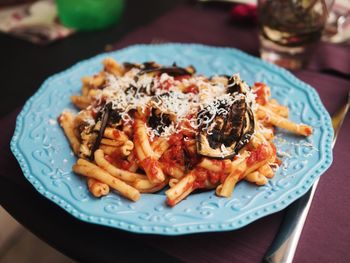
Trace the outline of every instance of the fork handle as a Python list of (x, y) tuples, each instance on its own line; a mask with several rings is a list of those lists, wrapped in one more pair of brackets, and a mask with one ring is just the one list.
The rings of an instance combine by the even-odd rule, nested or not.
[(264, 262), (273, 263), (292, 263), (294, 256), (301, 234), (305, 222), (312, 202), (313, 197), (319, 181), (319, 179), (317, 179), (310, 190), (303, 196), (290, 205), (287, 209), (283, 221), (281, 225), (278, 233), (272, 245), (266, 253), (264, 257)]

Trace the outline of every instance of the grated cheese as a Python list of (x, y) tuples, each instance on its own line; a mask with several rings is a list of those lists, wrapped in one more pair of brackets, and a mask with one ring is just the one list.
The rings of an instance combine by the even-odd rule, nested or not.
[[(245, 99), (247, 103), (254, 105), (256, 95), (250, 91), (248, 85), (240, 81), (239, 74), (235, 75), (235, 81), (243, 85), (245, 94), (240, 93), (228, 94), (227, 89), (222, 83), (210, 83), (205, 76), (193, 76), (190, 78), (184, 78), (180, 80), (176, 80), (171, 76), (166, 73), (162, 73), (159, 77), (153, 77), (147, 74), (137, 75), (141, 70), (134, 68), (121, 77), (106, 73), (106, 83), (104, 88), (95, 96), (96, 106), (91, 106), (95, 112), (101, 110), (101, 101), (103, 100), (107, 103), (111, 103), (113, 109), (120, 111), (121, 119), (126, 123), (132, 122), (132, 118), (129, 114), (130, 110), (135, 110), (139, 108), (144, 112), (149, 107), (157, 108), (163, 114), (169, 114), (172, 118), (171, 124), (167, 126), (162, 123), (155, 129), (147, 127), (147, 131), (152, 141), (155, 136), (164, 137), (168, 137), (183, 130), (191, 130), (183, 124), (187, 123), (196, 132), (201, 125), (205, 131), (208, 127), (217, 114), (224, 116), (229, 113), (228, 108), (234, 104), (237, 100)], [(192, 85), (196, 85), (199, 89), (198, 94), (192, 93), (184, 93), (183, 89)], [(203, 109), (209, 112), (209, 116), (205, 115)], [(165, 84), (167, 88), (162, 88)], [(162, 130), (161, 134), (157, 130)], [(162, 129), (158, 129), (160, 125)]]

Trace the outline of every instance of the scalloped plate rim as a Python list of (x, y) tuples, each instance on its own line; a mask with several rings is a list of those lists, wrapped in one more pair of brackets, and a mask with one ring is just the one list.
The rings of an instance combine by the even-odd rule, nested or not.
[[(311, 187), (315, 180), (327, 170), (332, 163), (333, 159), (331, 147), (331, 139), (333, 136), (333, 130), (331, 126), (331, 119), (322, 102), (317, 92), (314, 88), (297, 78), (288, 71), (275, 65), (268, 63), (234, 48), (228, 47), (218, 47), (199, 44), (168, 43), (164, 44), (139, 44), (133, 45), (114, 51), (102, 53), (76, 63), (68, 68), (47, 78), (36, 92), (28, 99), (20, 113), (17, 117), (15, 130), (11, 142), (10, 147), (20, 166), (25, 177), (34, 187), (39, 193), (59, 206), (74, 217), (85, 222), (111, 227), (130, 232), (142, 234), (177, 235), (210, 232), (217, 232), (235, 230), (245, 226), (256, 220), (284, 209), (294, 201), (304, 195)], [(25, 116), (30, 112), (30, 108), (37, 97), (44, 93), (49, 82), (67, 73), (72, 70), (85, 65), (92, 61), (99, 59), (106, 56), (131, 49), (146, 48), (164, 46), (184, 46), (216, 50), (226, 50), (246, 59), (253, 61), (268, 69), (278, 73), (286, 79), (297, 84), (297, 86), (312, 96), (314, 100), (318, 105), (317, 110), (321, 112), (323, 117), (328, 125), (325, 126), (328, 139), (324, 145), (326, 152), (320, 160), (327, 161), (320, 167), (311, 169), (303, 176), (309, 176), (311, 179), (295, 194), (286, 198), (287, 193), (283, 194), (273, 201), (257, 208), (248, 211), (239, 216), (236, 220), (237, 224), (227, 223), (218, 223), (213, 227), (213, 223), (207, 223), (204, 228), (202, 223), (200, 228), (194, 227), (184, 228), (179, 231), (179, 227), (172, 227), (156, 225), (139, 227), (137, 225), (113, 218), (113, 221), (102, 217), (87, 215), (80, 211), (79, 207), (71, 205), (62, 198), (54, 193), (46, 190), (42, 183), (35, 180), (35, 176), (31, 174), (30, 166), (25, 158), (22, 150), (18, 143), (23, 130), (23, 124)], [(263, 208), (263, 211), (257, 215), (256, 210)], [(73, 207), (79, 214), (71, 212)], [(194, 223), (188, 226), (195, 226), (199, 224)], [(242, 222), (242, 216), (246, 216)], [(315, 104), (311, 104), (315, 109)], [(246, 214), (251, 214), (248, 218)], [(278, 207), (276, 204), (278, 200)]]

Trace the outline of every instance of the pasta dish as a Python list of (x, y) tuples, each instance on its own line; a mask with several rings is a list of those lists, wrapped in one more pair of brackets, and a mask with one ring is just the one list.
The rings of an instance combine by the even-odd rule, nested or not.
[(142, 193), (152, 193), (165, 189), (166, 201), (169, 206), (173, 206), (198, 189), (215, 189), (217, 196), (228, 197), (232, 195), (235, 186), (241, 179), (257, 185), (264, 185), (275, 173), (281, 162), (277, 157), (274, 142), (275, 126), (302, 136), (309, 136), (312, 132), (312, 128), (304, 124), (298, 124), (288, 120), (288, 108), (271, 98), (269, 85), (257, 82), (250, 86), (242, 80), (237, 73), (231, 76), (219, 75), (209, 77), (197, 74), (193, 66), (181, 67), (176, 65), (164, 66), (154, 62), (120, 64), (111, 58), (106, 58), (103, 62), (103, 69), (95, 75), (82, 78), (81, 94), (71, 96), (72, 103), (81, 111), (76, 114), (65, 110), (58, 119), (74, 153), (78, 158), (73, 167), (74, 172), (87, 178), (87, 186), (92, 195), (99, 197), (106, 195), (112, 190), (133, 201), (137, 201)]

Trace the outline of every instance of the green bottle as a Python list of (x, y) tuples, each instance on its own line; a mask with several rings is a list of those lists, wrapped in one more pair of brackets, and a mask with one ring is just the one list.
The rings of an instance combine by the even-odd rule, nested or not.
[(123, 10), (124, 4), (124, 0), (56, 0), (58, 11), (58, 15), (60, 19), (61, 23), (68, 27), (73, 28), (79, 30), (92, 30), (105, 28), (114, 24), (119, 21)]

